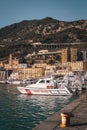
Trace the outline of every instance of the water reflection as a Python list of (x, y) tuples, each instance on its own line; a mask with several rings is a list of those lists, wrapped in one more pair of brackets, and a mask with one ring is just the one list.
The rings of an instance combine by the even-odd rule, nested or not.
[(27, 95), (23, 95), (18, 92), (16, 86), (2, 85), (0, 87), (0, 129), (3, 130), (32, 130), (33, 127), (45, 119), (49, 116), (53, 114), (55, 112), (59, 110), (67, 104), (72, 98), (71, 96), (46, 96), (30, 95), (32, 96)]
[(44, 96), (32, 95), (30, 96), (26, 95), (22, 95), (22, 94), (18, 96), (18, 100), (21, 105), (22, 102), (22, 105), (25, 105), (25, 101), (27, 106), (28, 104), (30, 109), (31, 108), (33, 109), (31, 110), (36, 110), (37, 112), (36, 113), (43, 111), (44, 115), (46, 113), (52, 114), (55, 110), (57, 106), (57, 110), (61, 109), (59, 108), (62, 107), (70, 101), (68, 100), (72, 97), (70, 96)]

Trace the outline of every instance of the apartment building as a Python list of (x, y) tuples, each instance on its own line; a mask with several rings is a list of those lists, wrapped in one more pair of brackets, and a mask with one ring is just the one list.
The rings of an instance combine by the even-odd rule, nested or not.
[(68, 48), (64, 48), (66, 49), (62, 49), (61, 52), (61, 62), (64, 63), (68, 62)]
[(79, 61), (75, 62), (71, 62), (71, 65), (72, 71), (87, 71), (87, 62)]
[(77, 60), (77, 48), (70, 48), (70, 61), (72, 62), (76, 62)]
[(61, 52), (61, 62), (64, 63), (69, 62), (73, 62), (77, 61), (77, 48), (64, 48), (66, 49), (62, 49)]
[(77, 62), (72, 62), (62, 63), (62, 66), (66, 66), (65, 67), (72, 71), (87, 71), (87, 62), (81, 61), (75, 61)]
[(18, 75), (20, 76), (18, 76), (20, 80), (29, 79), (34, 78), (38, 78), (43, 77), (45, 72), (44, 68), (40, 67), (36, 68), (26, 68), (22, 69), (24, 68), (20, 69), (22, 68), (18, 69)]

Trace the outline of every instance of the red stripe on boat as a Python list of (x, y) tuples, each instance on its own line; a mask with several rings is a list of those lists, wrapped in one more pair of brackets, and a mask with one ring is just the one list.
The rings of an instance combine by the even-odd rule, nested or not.
[(32, 94), (29, 89), (25, 89), (25, 90), (29, 96), (30, 95)]

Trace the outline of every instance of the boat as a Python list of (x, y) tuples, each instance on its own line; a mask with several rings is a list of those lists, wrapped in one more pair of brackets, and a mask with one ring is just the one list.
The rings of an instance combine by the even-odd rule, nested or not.
[(7, 83), (11, 85), (20, 85), (21, 83), (21, 81), (19, 80), (8, 80)]
[(8, 84), (8, 80), (0, 80), (0, 84)]
[(39, 79), (36, 83), (30, 84), (24, 87), (20, 86), (17, 87), (18, 91), (23, 94), (32, 95), (56, 95), (61, 96), (72, 95), (72, 93), (70, 89), (66, 86), (64, 85), (60, 85), (62, 86), (58, 87), (56, 80), (55, 80), (51, 78), (41, 78), (43, 79)]
[(68, 87), (70, 88), (73, 93), (77, 92), (75, 91), (81, 92), (82, 90), (83, 84), (82, 77), (77, 77), (79, 76), (72, 74), (74, 75), (65, 75), (61, 83), (63, 83)]

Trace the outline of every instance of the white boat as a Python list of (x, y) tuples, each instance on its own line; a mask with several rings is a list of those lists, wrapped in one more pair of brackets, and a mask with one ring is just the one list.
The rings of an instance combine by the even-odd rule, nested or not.
[(0, 80), (0, 84), (8, 84), (8, 81), (6, 80)]
[(21, 81), (17, 80), (11, 80), (13, 81), (9, 80), (6, 82), (11, 85), (20, 85), (21, 83)]
[(82, 82), (81, 78), (77, 77), (79, 76), (73, 75), (71, 76), (68, 75), (64, 76), (63, 80), (61, 81), (65, 83), (65, 85), (71, 89), (74, 94), (76, 91), (81, 92), (82, 90), (83, 84), (83, 80)]
[(30, 84), (24, 87), (20, 86), (17, 87), (17, 89), (21, 92), (19, 93), (30, 95), (72, 95), (72, 93), (69, 88), (68, 89), (65, 85), (63, 86), (61, 85), (58, 89), (58, 86), (56, 80), (54, 80), (50, 78), (41, 78), (43, 79), (39, 79), (36, 83)]

